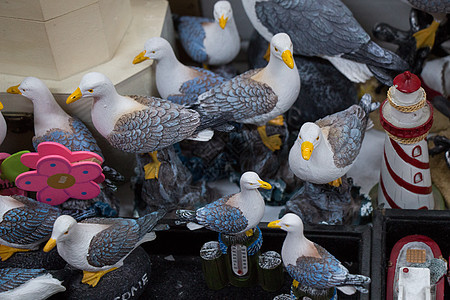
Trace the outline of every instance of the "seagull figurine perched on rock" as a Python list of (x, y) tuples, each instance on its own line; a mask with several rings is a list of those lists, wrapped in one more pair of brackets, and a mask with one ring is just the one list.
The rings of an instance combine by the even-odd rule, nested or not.
[(227, 64), (233, 60), (239, 52), (240, 48), (240, 37), (233, 17), (233, 13), (231, 5), (228, 1), (217, 1), (214, 6), (213, 14), (214, 20), (208, 18), (189, 16), (182, 16), (175, 19), (175, 23), (179, 38), (184, 49), (193, 60), (201, 64), (205, 67), (208, 65), (222, 65)]
[(59, 254), (68, 264), (84, 272), (82, 282), (94, 287), (97, 285), (102, 276), (122, 266), (125, 259), (136, 247), (145, 242), (154, 240), (157, 236), (152, 230), (160, 219), (166, 214), (162, 211), (158, 211), (146, 215), (137, 219), (113, 218), (90, 218), (77, 223), (75, 219), (67, 215), (63, 215), (57, 218), (54, 224), (51, 237), (45, 246), (43, 251), (48, 252), (56, 246)]
[(55, 273), (63, 273), (56, 271), (48, 271), (44, 269), (5, 268), (1, 268), (0, 271), (0, 299), (7, 300), (25, 300), (32, 299), (37, 300), (46, 299), (55, 294), (66, 290), (61, 281), (55, 275)]
[[(17, 195), (9, 196), (0, 196), (0, 257), (3, 262), (17, 252), (24, 252), (38, 249), (40, 244), (47, 241), (52, 231), (54, 221), (60, 216), (62, 212), (59, 208), (48, 205), (26, 197)], [(95, 215), (95, 211), (91, 211), (87, 210), (73, 215), (78, 219)]]
[(48, 141), (60, 143), (72, 151), (91, 151), (103, 157), (102, 153), (97, 143), (92, 134), (82, 122), (78, 119), (69, 115), (60, 107), (47, 87), (40, 79), (33, 77), (27, 77), (19, 85), (8, 88), (7, 92), (13, 94), (19, 94), (31, 100), (33, 104), (34, 114), (34, 125), (35, 135), (32, 140), (35, 150), (38, 144)]
[(379, 107), (379, 103), (371, 103), (372, 98), (369, 94), (365, 94), (362, 98), (359, 105), (354, 105), (343, 111), (328, 116), (313, 123), (311, 122), (304, 123), (300, 129), (299, 135), (291, 149), (289, 155), (289, 166), (293, 173), (302, 180), (317, 184), (322, 184), (329, 183), (334, 186), (340, 186), (342, 182), (341, 177), (350, 169), (358, 155), (363, 141), (369, 118), (369, 113)]
[(350, 80), (354, 82), (364, 82), (374, 75), (379, 80), (386, 85), (392, 85), (392, 77), (389, 71), (404, 71), (409, 67), (407, 63), (394, 53), (381, 47), (372, 41), (370, 37), (355, 19), (349, 9), (339, 0), (275, 0), (271, 1), (263, 0), (241, 0), (244, 8), (251, 22), (257, 31), (269, 42), (276, 33), (285, 32), (290, 36), (294, 45), (294, 54), (308, 56), (317, 56), (328, 60), (342, 73)]
[[(7, 125), (5, 120), (4, 117), (1, 112), (0, 113), (0, 145), (2, 144), (6, 136), (7, 130)], [(3, 105), (0, 101), (0, 111), (3, 109)]]
[(413, 34), (416, 40), (416, 48), (428, 47), (433, 48), (435, 40), (436, 32), (441, 23), (443, 23), (447, 20), (446, 15), (450, 13), (450, 1), (446, 0), (403, 0), (401, 1), (407, 3), (412, 7), (432, 15), (434, 20), (430, 26), (417, 32)]
[(114, 147), (126, 152), (137, 153), (149, 153), (154, 161), (144, 166), (146, 179), (158, 178), (159, 168), (161, 164), (158, 160), (156, 151), (170, 146), (180, 141), (188, 138), (200, 141), (208, 141), (214, 133), (210, 130), (201, 130), (200, 114), (195, 111), (169, 101), (153, 97), (139, 96), (123, 96), (118, 94), (112, 82), (103, 74), (96, 72), (92, 72), (83, 76), (79, 86), (67, 99), (67, 105), (83, 97), (93, 97), (94, 101), (91, 110), (91, 115), (93, 123), (98, 132)]
[(279, 220), (268, 223), (268, 227), (273, 228), (280, 228), (288, 233), (284, 241), (281, 252), (283, 263), (290, 276), (294, 279), (293, 285), (302, 291), (314, 296), (319, 296), (327, 293), (328, 290), (335, 287), (344, 293), (349, 295), (353, 294), (358, 290), (363, 293), (369, 292), (365, 287), (371, 282), (370, 278), (362, 275), (353, 275), (330, 253), (319, 245), (308, 240), (304, 235), (304, 230), (303, 223), (299, 216), (291, 213), (288, 213)]
[(156, 64), (155, 71), (156, 84), (158, 92), (162, 98), (178, 104), (188, 105), (196, 101), (199, 95), (207, 91), (213, 87), (226, 81), (224, 78), (210, 71), (195, 67), (189, 67), (183, 64), (177, 59), (173, 50), (168, 41), (160, 37), (154, 37), (147, 40), (144, 46), (144, 50), (133, 59), (133, 64), (140, 63), (148, 59), (154, 60)]
[(257, 125), (264, 145), (273, 151), (280, 149), (282, 144), (279, 135), (267, 136), (265, 126), (267, 122), (273, 125), (283, 125), (283, 119), (281, 115), (289, 109), (297, 99), (300, 89), (300, 77), (292, 55), (292, 44), (288, 34), (280, 33), (273, 36), (271, 44), (270, 60), (266, 67), (248, 71), (218, 86), (199, 96), (198, 101), (198, 111), (210, 122), (234, 121), (240, 123)]
[(258, 225), (264, 215), (265, 203), (258, 189), (259, 188), (268, 189), (272, 188), (270, 184), (261, 180), (259, 176), (254, 172), (246, 172), (241, 176), (240, 183), (241, 192), (223, 197), (195, 211), (187, 210), (177, 210), (176, 213), (181, 220), (193, 222), (198, 224), (197, 226), (193, 225), (189, 225), (190, 229), (197, 229), (203, 227), (221, 233), (232, 235), (243, 233), (245, 232), (247, 236), (252, 236), (254, 228)]

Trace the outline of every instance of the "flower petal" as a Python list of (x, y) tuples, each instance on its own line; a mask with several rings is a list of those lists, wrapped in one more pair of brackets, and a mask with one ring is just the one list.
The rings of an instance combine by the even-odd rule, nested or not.
[(37, 170), (38, 174), (43, 175), (50, 176), (55, 174), (64, 173), (69, 173), (71, 168), (71, 166), (70, 162), (66, 159), (60, 156), (54, 155), (49, 155), (39, 160), (37, 164)]
[(79, 162), (81, 163), (76, 163), (72, 165), (72, 167), (70, 171), (70, 175), (74, 176), (76, 180), (77, 183), (81, 183), (91, 181), (97, 178), (102, 173), (102, 169), (99, 164), (98, 164), (94, 162)]
[(37, 200), (41, 202), (46, 203), (50, 205), (58, 205), (65, 202), (69, 197), (68, 193), (64, 192), (66, 191), (62, 189), (55, 189), (51, 187), (46, 187), (37, 193)]
[(102, 172), (97, 178), (93, 180), (94, 182), (98, 184), (103, 182), (105, 180), (105, 176)]
[(21, 162), (26, 166), (30, 168), (36, 169), (36, 167), (38, 160), (42, 157), (37, 153), (26, 153), (21, 156)]
[(77, 183), (71, 187), (64, 190), (69, 194), (69, 196), (72, 198), (85, 200), (95, 198), (100, 193), (100, 189), (98, 185), (92, 182), (85, 182), (83, 183)]
[(72, 155), (71, 151), (61, 144), (54, 142), (43, 142), (38, 145), (37, 150), (41, 158), (51, 155), (56, 155), (61, 156), (65, 158), (70, 161), (70, 159)]
[(15, 182), (17, 187), (24, 190), (31, 191), (39, 191), (43, 189), (47, 186), (47, 176), (40, 175), (35, 171), (31, 171), (20, 174), (17, 178)]

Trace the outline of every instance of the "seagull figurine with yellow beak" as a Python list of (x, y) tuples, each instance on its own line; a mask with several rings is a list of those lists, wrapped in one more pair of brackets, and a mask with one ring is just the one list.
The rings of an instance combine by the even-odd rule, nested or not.
[(163, 38), (159, 37), (154, 37), (147, 40), (144, 46), (144, 50), (133, 59), (133, 64), (137, 64), (149, 59), (155, 62), (155, 77), (157, 90), (161, 97), (177, 104), (188, 105), (196, 101), (199, 95), (207, 91), (213, 87), (226, 81), (226, 79), (208, 70), (200, 68), (187, 66), (181, 63), (177, 58), (169, 42)]
[(156, 226), (158, 221), (166, 214), (162, 211), (158, 211), (146, 215), (137, 219), (113, 218), (91, 218), (78, 222), (69, 215), (63, 215), (57, 218), (54, 224), (51, 237), (43, 249), (47, 253), (56, 246), (59, 254), (67, 263), (75, 268), (83, 271), (83, 277), (82, 282), (94, 287), (97, 285), (102, 276), (122, 266), (125, 259), (136, 247), (145, 242), (154, 240), (156, 236), (152, 229)]
[(361, 275), (350, 274), (348, 270), (331, 254), (325, 249), (319, 245), (311, 241), (304, 236), (304, 230), (303, 223), (300, 217), (295, 214), (289, 213), (278, 220), (269, 223), (267, 227), (274, 228), (280, 228), (288, 233), (284, 241), (281, 254), (284, 266), (289, 274), (294, 280), (293, 285), (297, 288), (312, 295), (319, 296), (327, 293), (328, 289), (335, 287), (344, 293), (348, 295), (354, 294), (358, 290), (363, 293), (368, 293), (366, 286), (371, 282), (371, 278)]
[(225, 196), (195, 211), (187, 210), (177, 210), (176, 213), (181, 220), (193, 222), (198, 224), (197, 226), (188, 224), (188, 228), (193, 229), (204, 227), (210, 230), (229, 235), (234, 235), (244, 233), (248, 236), (253, 235), (253, 230), (259, 223), (264, 215), (265, 203), (258, 189), (259, 188), (268, 189), (272, 188), (270, 184), (261, 180), (259, 176), (254, 172), (248, 171), (241, 176), (240, 183), (241, 192), (234, 194)]
[(66, 103), (70, 104), (83, 97), (90, 97), (94, 98), (91, 110), (91, 116), (94, 126), (101, 135), (106, 138), (113, 147), (126, 152), (135, 153), (149, 153), (153, 161), (144, 167), (146, 179), (158, 178), (160, 163), (155, 152), (187, 138), (199, 141), (208, 141), (214, 133), (210, 130), (200, 130), (201, 125), (200, 116), (197, 112), (166, 100), (153, 97), (139, 96), (123, 96), (118, 94), (112, 82), (103, 74), (96, 72), (92, 72), (83, 76), (79, 86), (67, 99)]
[(231, 6), (228, 1), (219, 1), (215, 3), (213, 12), (214, 20), (200, 17), (186, 16), (179, 17), (175, 21), (180, 40), (183, 47), (191, 58), (195, 61), (204, 65), (223, 65), (232, 61), (238, 55), (240, 48), (240, 37), (234, 20)]
[(288, 35), (284, 33), (279, 33), (273, 36), (270, 46), (270, 60), (266, 67), (248, 71), (222, 84), (215, 87), (199, 96), (197, 111), (210, 123), (228, 121), (256, 125), (264, 145), (272, 151), (279, 150), (282, 144), (279, 135), (267, 136), (266, 131), (266, 123), (282, 126), (284, 121), (281, 115), (289, 109), (297, 99), (300, 89), (300, 77), (292, 55), (293, 45)]
[(340, 186), (342, 182), (341, 178), (352, 166), (360, 151), (369, 119), (369, 113), (379, 107), (378, 103), (372, 103), (370, 94), (365, 94), (362, 98), (359, 105), (354, 105), (343, 111), (328, 116), (313, 123), (309, 122), (303, 124), (296, 140), (289, 153), (289, 164), (290, 168), (295, 175), (301, 179), (316, 184), (324, 184), (328, 183), (334, 186)]

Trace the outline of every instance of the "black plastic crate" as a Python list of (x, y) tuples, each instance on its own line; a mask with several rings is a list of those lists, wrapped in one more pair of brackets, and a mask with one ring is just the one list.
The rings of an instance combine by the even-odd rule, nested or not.
[[(417, 234), (427, 236), (436, 242), (440, 248), (443, 256), (447, 261), (450, 254), (450, 211), (422, 210), (388, 209), (374, 210), (374, 226), (372, 238), (372, 270), (371, 274), (372, 282), (371, 291), (372, 299), (385, 299), (386, 295), (386, 287), (387, 265), (391, 251), (396, 242), (405, 236)], [(445, 282), (445, 294), (450, 295), (449, 286)]]

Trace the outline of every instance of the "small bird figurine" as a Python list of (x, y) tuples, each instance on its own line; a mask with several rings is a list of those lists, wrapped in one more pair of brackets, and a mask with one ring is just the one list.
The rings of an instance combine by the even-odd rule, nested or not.
[(407, 63), (394, 53), (381, 47), (372, 41), (370, 37), (355, 19), (349, 9), (339, 0), (276, 0), (272, 1), (262, 0), (241, 0), (244, 8), (251, 22), (257, 31), (269, 42), (275, 33), (284, 32), (290, 36), (294, 45), (294, 54), (308, 56), (317, 56), (328, 60), (342, 73), (350, 80), (354, 82), (364, 82), (374, 75), (379, 80), (386, 85), (392, 85), (392, 77), (389, 70), (404, 71), (409, 67)]
[(161, 164), (158, 160), (156, 151), (167, 147), (187, 138), (202, 141), (208, 141), (214, 133), (210, 130), (200, 130), (201, 126), (200, 115), (195, 111), (169, 101), (153, 97), (137, 96), (125, 96), (119, 95), (111, 81), (103, 74), (96, 72), (92, 72), (83, 76), (79, 86), (67, 99), (67, 105), (83, 97), (93, 97), (94, 101), (91, 110), (91, 115), (93, 123), (98, 132), (114, 147), (126, 152), (137, 153), (150, 153), (153, 161), (145, 166), (146, 179), (158, 178), (159, 168)]
[(5, 268), (0, 269), (0, 299), (7, 300), (25, 300), (32, 299), (37, 300), (46, 299), (55, 294), (66, 290), (61, 281), (57, 277), (59, 276), (54, 276), (56, 272), (48, 271), (44, 269)]
[(7, 92), (13, 94), (20, 94), (27, 98), (33, 102), (34, 116), (34, 125), (35, 135), (33, 138), (33, 145), (36, 150), (37, 145), (42, 142), (48, 141), (60, 143), (72, 151), (91, 151), (103, 157), (102, 153), (97, 143), (92, 134), (82, 122), (78, 119), (69, 115), (60, 107), (47, 87), (40, 79), (33, 77), (27, 77), (19, 85), (8, 88)]
[(247, 236), (251, 236), (254, 228), (258, 225), (264, 215), (265, 203), (257, 188), (272, 189), (270, 184), (261, 180), (257, 173), (248, 171), (241, 176), (240, 183), (241, 192), (226, 196), (195, 211), (187, 210), (177, 210), (176, 213), (181, 220), (195, 222), (201, 226), (192, 226), (191, 229), (197, 229), (203, 227), (223, 234), (233, 235), (245, 232)]
[(233, 16), (231, 4), (227, 1), (216, 1), (213, 12), (214, 20), (202, 17), (184, 16), (175, 19), (176, 28), (178, 32), (181, 43), (184, 49), (193, 60), (204, 65), (223, 65), (232, 61), (238, 55), (240, 48), (240, 38)]
[(154, 240), (156, 237), (155, 233), (151, 231), (165, 214), (163, 211), (157, 211), (136, 219), (112, 218), (90, 218), (77, 223), (75, 219), (67, 215), (63, 215), (57, 218), (54, 224), (51, 237), (45, 246), (43, 251), (48, 252), (56, 246), (59, 254), (68, 264), (77, 269), (83, 270), (83, 277), (82, 282), (94, 287), (97, 285), (102, 276), (122, 266), (125, 259), (136, 247), (145, 242)]
[(319, 245), (308, 240), (304, 235), (304, 230), (303, 223), (299, 216), (291, 213), (288, 213), (279, 220), (268, 223), (268, 227), (273, 228), (279, 228), (287, 232), (282, 248), (282, 257), (283, 263), (290, 276), (294, 279), (293, 285), (303, 291), (307, 291), (312, 294), (321, 294), (334, 287), (349, 295), (353, 294), (358, 290), (363, 293), (367, 293), (365, 286), (371, 282), (370, 278), (362, 275), (353, 275), (330, 253)]
[[(0, 145), (2, 144), (6, 136), (7, 130), (7, 125), (5, 120), (4, 117), (0, 111)], [(4, 109), (3, 108), (3, 105), (0, 101), (0, 110)]]
[(223, 120), (256, 125), (263, 142), (270, 150), (274, 151), (281, 148), (281, 140), (278, 135), (267, 136), (265, 126), (267, 122), (273, 125), (283, 125), (282, 114), (288, 110), (297, 99), (300, 89), (300, 77), (292, 55), (292, 44), (288, 34), (280, 33), (273, 36), (271, 43), (270, 61), (265, 68), (251, 70), (217, 86), (198, 97), (199, 113), (210, 119), (208, 122), (223, 121)]
[(299, 135), (291, 149), (289, 155), (289, 166), (293, 173), (302, 180), (317, 184), (323, 184), (328, 183), (334, 186), (340, 186), (342, 182), (341, 178), (351, 167), (358, 155), (363, 141), (369, 118), (369, 113), (378, 107), (379, 103), (371, 103), (371, 95), (365, 94), (362, 98), (359, 105), (354, 105), (343, 111), (328, 116), (313, 123), (311, 122), (304, 123), (300, 129)]
[(178, 104), (190, 104), (197, 100), (198, 96), (215, 86), (227, 81), (224, 78), (210, 71), (204, 69), (193, 67), (189, 67), (183, 64), (177, 59), (173, 50), (168, 41), (160, 37), (154, 37), (147, 40), (144, 46), (144, 50), (133, 59), (133, 64), (140, 63), (148, 59), (154, 60), (156, 63), (155, 72), (156, 84), (158, 92), (162, 98)]
[(428, 27), (417, 32), (413, 34), (416, 40), (416, 48), (428, 47), (432, 48), (434, 45), (436, 33), (440, 24), (447, 20), (446, 15), (450, 13), (450, 1), (446, 0), (403, 0), (403, 2), (407, 3), (411, 6), (417, 9), (425, 12), (433, 16), (433, 20), (432, 24)]
[[(58, 216), (62, 215), (62, 211), (58, 208), (23, 196), (16, 195), (10, 196), (0, 196), (0, 255), (2, 262), (11, 257), (15, 252), (24, 252), (38, 249), (39, 245), (47, 241), (52, 231), (53, 225)], [(95, 215), (95, 211), (91, 211), (87, 210), (73, 215), (79, 219)]]

